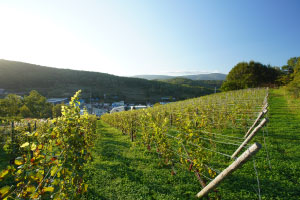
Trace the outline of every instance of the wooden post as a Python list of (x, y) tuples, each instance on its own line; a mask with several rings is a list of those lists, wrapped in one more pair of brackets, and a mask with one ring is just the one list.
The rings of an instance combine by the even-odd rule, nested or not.
[[(202, 179), (198, 170), (196, 170), (195, 173), (195, 175), (199, 181), (202, 187), (204, 188), (206, 185), (205, 181)], [(188, 159), (192, 162), (192, 160), (189, 155), (189, 154), (186, 149), (183, 143), (182, 145), (186, 153)]]
[(267, 122), (268, 121), (265, 117), (261, 122), (251, 133), (244, 141), (234, 153), (232, 154), (231, 159), (235, 158), (236, 156), (242, 149), (255, 135)]
[[(28, 121), (28, 132), (31, 133), (31, 125)], [(33, 158), (33, 152), (31, 149), (30, 152), (31, 158)], [(31, 143), (31, 139), (29, 136), (29, 143)]]
[[(198, 118), (199, 113), (198, 115), (199, 112), (197, 107), (196, 111), (196, 115)], [(197, 129), (198, 127), (198, 123), (196, 119), (196, 124), (195, 125)]]
[(14, 136), (15, 132), (14, 134), (14, 121), (12, 121), (11, 124), (11, 133), (10, 137), (11, 135), (12, 150), (11, 155), (10, 164), (14, 164), (15, 158), (16, 148)]
[(133, 129), (131, 129), (131, 142), (135, 141), (134, 140), (133, 133)]
[(261, 112), (260, 112), (257, 118), (253, 124), (249, 129), (247, 133), (245, 134), (244, 138), (246, 138), (254, 127), (255, 127), (258, 122), (261, 118), (262, 117), (269, 111), (266, 109), (265, 109)]
[(28, 123), (28, 132), (31, 133), (31, 126), (29, 122)]
[(213, 189), (225, 178), (233, 172), (244, 164), (247, 160), (258, 152), (261, 147), (262, 146), (258, 143), (255, 143), (250, 147), (239, 157), (229, 166), (224, 170), (213, 180), (204, 188), (199, 192), (196, 196), (200, 198), (206, 195)]
[(199, 181), (202, 187), (205, 188), (206, 186), (206, 184), (204, 180), (202, 179), (198, 170), (196, 170), (195, 173), (195, 175)]
[(133, 134), (134, 136), (133, 129), (133, 119), (131, 122), (131, 129), (130, 133), (131, 137), (131, 142), (135, 141), (134, 140)]
[(13, 144), (14, 141), (14, 121), (12, 121), (11, 124), (11, 140)]

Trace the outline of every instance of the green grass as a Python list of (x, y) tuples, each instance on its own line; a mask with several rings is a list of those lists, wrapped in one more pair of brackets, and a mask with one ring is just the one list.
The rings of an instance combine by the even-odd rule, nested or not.
[[(99, 137), (96, 139), (96, 143), (93, 154), (94, 159), (86, 167), (86, 180), (89, 185), (88, 191), (84, 198), (91, 200), (96, 199), (177, 199), (195, 199), (195, 196), (201, 189), (200, 185), (193, 173), (183, 169), (177, 164), (175, 167), (177, 174), (172, 176), (170, 167), (161, 165), (158, 156), (155, 152), (150, 152), (138, 146), (133, 146), (128, 135), (124, 135), (119, 131), (99, 121), (98, 126)], [(269, 122), (265, 131), (266, 146), (264, 143), (264, 138), (261, 131), (252, 142), (257, 141), (264, 146), (254, 158), (260, 183), (261, 197), (266, 200), (273, 199), (288, 199), (286, 200), (300, 199), (300, 100), (295, 100), (290, 97), (282, 90), (271, 90), (269, 101), (270, 109), (268, 114)], [(253, 165), (253, 158), (251, 160), (223, 181), (217, 188), (218, 192), (222, 199), (232, 200), (235, 199), (258, 199), (256, 174)], [(0, 157), (0, 168), (4, 169), (9, 162), (9, 156), (1, 148)], [(270, 160), (266, 157), (268, 151)], [(209, 197), (214, 197), (214, 192)], [(0, 187), (5, 183), (1, 182)], [(270, 161), (271, 169), (269, 166)]]
[(159, 166), (158, 154), (149, 152), (143, 148), (135, 147), (131, 147), (131, 143), (127, 135), (123, 135), (117, 130), (99, 121), (98, 125), (101, 136), (97, 142), (94, 153), (94, 160), (87, 168), (87, 176), (89, 187), (86, 197), (88, 199), (173, 199), (193, 199), (197, 191), (200, 191), (200, 186), (194, 175), (188, 171), (178, 172), (178, 174), (174, 176), (171, 175), (171, 168), (164, 166)]
[[(201, 190), (200, 185), (193, 173), (175, 166), (177, 174), (172, 177), (170, 167), (160, 165), (160, 160), (155, 152), (150, 152), (138, 146), (134, 147), (127, 135), (122, 135), (121, 132), (99, 121), (98, 126), (98, 130), (100, 136), (96, 143), (94, 154), (94, 160), (86, 167), (86, 177), (89, 187), (86, 199), (194, 199), (196, 194)], [(265, 134), (266, 146), (264, 143), (264, 138), (261, 131), (252, 142), (256, 141), (262, 144), (263, 148), (260, 151), (254, 158), (257, 171), (260, 183), (260, 191), (262, 199), (300, 199), (300, 106), (300, 100), (292, 100), (289, 96), (285, 96), (283, 90), (271, 90), (269, 102), (270, 108), (268, 115), (270, 120), (264, 134)], [(257, 184), (253, 158), (240, 169), (235, 172), (221, 183), (218, 188), (218, 192), (222, 199), (258, 199)], [(210, 194), (211, 198), (216, 194)], [(270, 159), (266, 156), (268, 152)]]
[[(300, 100), (294, 100), (288, 96), (284, 96), (285, 92), (282, 90), (270, 90), (269, 107), (269, 111), (268, 115), (269, 121), (264, 133), (265, 135), (266, 145), (264, 142), (263, 132), (262, 131), (254, 138), (252, 142), (256, 141), (264, 146), (254, 158), (260, 182), (261, 195), (262, 199), (300, 199)], [(257, 199), (257, 194), (254, 190), (257, 186), (255, 173), (253, 165), (253, 161), (250, 161), (221, 184), (219, 188), (222, 192), (222, 199)], [(269, 160), (267, 154), (269, 154)]]

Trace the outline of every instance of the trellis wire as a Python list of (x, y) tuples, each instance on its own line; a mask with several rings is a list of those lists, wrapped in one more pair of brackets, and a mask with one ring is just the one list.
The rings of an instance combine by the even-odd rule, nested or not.
[[(271, 166), (269, 154), (268, 148), (266, 143), (265, 134), (264, 135), (265, 131), (265, 127), (263, 127), (263, 132), (262, 130), (263, 136), (264, 144), (267, 156), (268, 164), (269, 164), (269, 168), (272, 169)], [(268, 130), (266, 127), (266, 131), (268, 137)]]
[(261, 200), (261, 192), (259, 179), (258, 174), (255, 163), (255, 159), (253, 157), (253, 164), (254, 170), (256, 174), (257, 183), (258, 189), (258, 194), (259, 200)]
[[(190, 160), (191, 163), (195, 163), (193, 161), (186, 157), (180, 154), (179, 154), (173, 150), (169, 149), (166, 149), (169, 151), (173, 153), (179, 157), (184, 158)], [(202, 173), (198, 172), (199, 174), (211, 181), (212, 180), (214, 180), (212, 178), (208, 177)]]
[[(206, 150), (217, 153), (224, 156), (231, 158), (231, 155), (224, 153), (213, 150), (205, 147), (200, 146), (189, 141), (187, 141), (188, 143), (194, 146), (205, 149)], [(167, 134), (169, 136), (174, 138), (178, 140), (179, 140), (181, 139), (174, 136)]]

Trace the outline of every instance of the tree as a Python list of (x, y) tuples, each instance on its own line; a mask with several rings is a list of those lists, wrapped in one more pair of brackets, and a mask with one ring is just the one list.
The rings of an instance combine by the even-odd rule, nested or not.
[(6, 103), (5, 99), (0, 99), (0, 117), (3, 117), (7, 115), (6, 107)]
[(15, 117), (20, 116), (24, 117), (41, 118), (48, 118), (52, 116), (52, 104), (48, 103), (45, 97), (41, 96), (37, 91), (31, 91), (29, 95), (24, 97), (24, 99), (20, 96), (13, 94), (8, 94), (4, 99), (0, 99), (0, 117)]
[(292, 68), (292, 73), (286, 75), (289, 79), (290, 80), (287, 86), (288, 91), (296, 98), (299, 98), (300, 96), (300, 57), (291, 57), (287, 62), (288, 65), (291, 70)]
[(21, 116), (25, 118), (33, 116), (32, 115), (32, 114), (29, 108), (25, 105), (24, 105), (20, 108), (20, 112)]
[(61, 108), (63, 104), (58, 104), (52, 107), (52, 117), (55, 118), (59, 117), (63, 114), (61, 112)]
[(300, 57), (293, 57), (291, 58), (287, 61), (288, 67), (292, 68), (292, 73), (295, 74), (299, 72), (300, 70)]
[(280, 75), (281, 71), (276, 68), (269, 66), (264, 65), (260, 63), (252, 61), (248, 62), (250, 63), (245, 62), (241, 62), (239, 63), (230, 71), (222, 85), (221, 89), (224, 91), (235, 90), (241, 89), (248, 88), (260, 87), (272, 84), (275, 84), (276, 78)]
[(8, 94), (5, 99), (7, 100), (7, 106), (8, 112), (10, 116), (14, 116), (18, 115), (20, 106), (21, 106), (22, 102), (22, 98), (20, 96), (13, 94)]
[(296, 74), (293, 80), (293, 81), (290, 82), (287, 87), (288, 91), (296, 98), (299, 98), (300, 96), (300, 72)]
[(51, 117), (52, 113), (52, 106), (51, 104), (47, 102), (46, 98), (38, 93), (38, 92), (34, 90), (32, 91), (31, 91), (29, 95), (24, 97), (24, 103), (29, 110), (30, 110), (31, 116), (28, 117), (42, 118), (46, 118)]
[(9, 94), (3, 99), (1, 99), (0, 104), (0, 116), (7, 116), (5, 117), (17, 116), (19, 113), (19, 109), (22, 104), (22, 98), (20, 96), (13, 94)]

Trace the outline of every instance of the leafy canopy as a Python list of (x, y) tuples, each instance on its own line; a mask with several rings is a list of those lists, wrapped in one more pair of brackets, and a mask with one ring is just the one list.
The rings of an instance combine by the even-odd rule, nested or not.
[(281, 72), (276, 68), (269, 66), (264, 65), (258, 62), (250, 61), (249, 63), (247, 62), (241, 62), (236, 65), (229, 73), (225, 81), (222, 85), (221, 89), (224, 91), (237, 90), (239, 89), (252, 88), (264, 86), (272, 84), (274, 84)]

